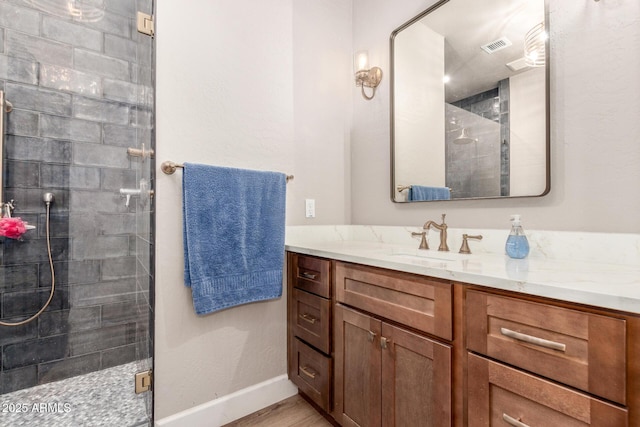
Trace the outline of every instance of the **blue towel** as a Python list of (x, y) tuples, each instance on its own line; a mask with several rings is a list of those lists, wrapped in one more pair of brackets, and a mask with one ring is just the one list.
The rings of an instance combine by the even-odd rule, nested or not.
[(409, 190), (409, 201), (421, 201), (444, 200), (451, 200), (451, 195), (449, 187), (432, 187), (415, 185), (411, 185), (411, 187)]
[(184, 275), (186, 287), (191, 287), (194, 307), (197, 314), (205, 314), (241, 304), (278, 298), (282, 296), (282, 286), (284, 255), (286, 176), (281, 173), (246, 170), (187, 163), (183, 171), (183, 230), (185, 269)]

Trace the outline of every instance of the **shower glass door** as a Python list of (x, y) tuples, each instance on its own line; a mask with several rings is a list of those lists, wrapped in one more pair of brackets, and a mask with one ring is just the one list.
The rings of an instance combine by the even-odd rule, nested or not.
[(152, 426), (152, 391), (135, 394), (136, 373), (150, 371), (153, 365), (154, 126), (154, 38), (137, 32), (137, 12), (154, 15), (153, 0), (0, 0), (0, 90), (12, 105), (11, 113), (3, 113), (2, 188), (0, 235), (0, 426)]

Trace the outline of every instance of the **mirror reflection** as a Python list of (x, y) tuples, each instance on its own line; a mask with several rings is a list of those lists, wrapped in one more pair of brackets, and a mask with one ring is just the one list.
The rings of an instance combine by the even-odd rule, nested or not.
[(547, 194), (549, 187), (548, 71), (548, 55), (544, 0), (444, 0), (397, 29), (391, 36), (392, 86), (392, 199), (397, 202), (536, 196)]

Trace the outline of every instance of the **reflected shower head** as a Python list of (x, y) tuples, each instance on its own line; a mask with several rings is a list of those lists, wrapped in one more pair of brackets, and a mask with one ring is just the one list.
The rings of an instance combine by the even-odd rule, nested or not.
[(462, 128), (461, 135), (453, 140), (453, 143), (461, 145), (468, 144), (472, 142), (477, 142), (477, 140), (478, 139), (469, 137), (467, 134), (466, 128)]

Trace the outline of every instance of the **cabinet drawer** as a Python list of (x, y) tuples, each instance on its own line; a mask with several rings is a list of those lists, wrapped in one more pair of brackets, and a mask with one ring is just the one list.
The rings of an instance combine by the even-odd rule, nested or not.
[(330, 285), (330, 260), (295, 254), (293, 258), (293, 287), (330, 299), (331, 292)]
[(336, 262), (336, 300), (345, 304), (362, 309), (366, 311), (448, 340), (452, 340), (452, 288), (450, 283), (420, 276), (351, 264)]
[(318, 296), (297, 289), (293, 289), (293, 329), (294, 335), (305, 341), (309, 344), (326, 353), (330, 353), (330, 336), (331, 320), (330, 316), (331, 306), (330, 300), (325, 299)]
[(294, 357), (293, 370), (294, 374), (292, 380), (299, 388), (302, 391), (325, 411), (329, 412), (331, 374), (331, 359), (308, 346), (298, 339), (293, 339), (294, 351)]
[(466, 301), (467, 348), (471, 350), (616, 402), (626, 405), (626, 325), (625, 320), (562, 308), (542, 303), (531, 302), (474, 291), (468, 291)]
[(520, 427), (533, 426), (545, 426), (582, 427), (587, 426), (610, 427), (624, 427), (628, 425), (628, 414), (627, 410), (521, 371), (469, 353), (468, 360), (468, 427), (508, 426)]

